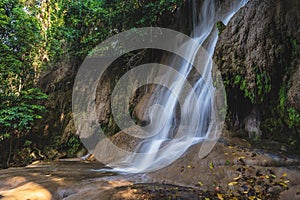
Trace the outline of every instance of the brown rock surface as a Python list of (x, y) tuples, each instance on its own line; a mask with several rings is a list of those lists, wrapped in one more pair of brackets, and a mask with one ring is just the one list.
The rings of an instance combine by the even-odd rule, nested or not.
[(282, 193), (282, 197), (297, 195), (300, 179), (300, 164), (299, 160), (287, 157), (283, 154), (257, 149), (247, 142), (236, 138), (231, 138), (220, 141), (206, 158), (202, 159), (198, 157), (199, 148), (201, 144), (192, 146), (186, 154), (169, 166), (158, 171), (147, 174), (117, 174), (107, 170), (102, 171), (97, 169), (104, 169), (103, 165), (97, 162), (85, 162), (78, 159), (64, 160), (49, 162), (40, 162), (21, 168), (11, 168), (0, 171), (0, 198), (21, 200), (26, 199), (84, 199), (127, 199), (156, 199), (160, 198), (165, 199), (171, 198), (189, 199), (198, 197), (202, 195), (205, 197), (216, 197), (217, 193), (225, 194), (230, 189), (236, 191), (240, 191), (245, 185), (250, 188), (258, 184), (264, 183), (263, 188), (256, 190), (266, 191), (275, 195), (288, 188), (292, 188)]
[(274, 108), (282, 101), (279, 96), (280, 89), (283, 88), (288, 92), (287, 97), (290, 104), (299, 111), (299, 88), (299, 68), (300, 20), (299, 10), (300, 6), (299, 0), (289, 0), (285, 1), (277, 0), (250, 0), (245, 7), (238, 11), (221, 34), (215, 52), (214, 59), (222, 74), (225, 83), (228, 100), (228, 105), (230, 113), (230, 126), (236, 128), (243, 128), (245, 124), (245, 120), (253, 109), (253, 105), (257, 106), (260, 115), (257, 119), (263, 121), (274, 117)]
[(291, 86), (288, 92), (288, 98), (290, 103), (299, 111), (300, 111), (300, 78), (299, 80), (300, 74), (300, 61), (299, 59), (297, 65), (298, 69), (293, 73), (291, 80)]
[[(247, 142), (237, 138), (230, 139), (227, 139), (222, 142), (218, 142), (210, 154), (205, 159), (199, 159), (198, 154), (201, 144), (192, 146), (186, 154), (164, 169), (149, 174), (149, 177), (156, 181), (166, 183), (195, 187), (199, 187), (199, 181), (202, 189), (207, 190), (213, 190), (218, 184), (224, 191), (229, 189), (228, 183), (233, 181), (233, 179), (239, 176), (239, 169), (245, 167), (247, 175), (256, 176), (256, 173), (261, 170), (272, 170), (278, 176), (287, 173), (287, 176), (290, 181), (289, 184), (291, 186), (300, 184), (300, 163), (295, 159), (288, 158), (285, 156), (272, 152), (262, 151), (254, 148)], [(298, 166), (294, 168), (288, 166)]]

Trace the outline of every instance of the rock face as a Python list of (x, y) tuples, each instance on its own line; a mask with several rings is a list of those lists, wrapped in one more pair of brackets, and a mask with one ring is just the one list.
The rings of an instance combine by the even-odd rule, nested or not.
[[(45, 155), (49, 158), (61, 157), (66, 155), (62, 155), (56, 150), (61, 146), (69, 140), (67, 139), (76, 134), (76, 129), (73, 122), (72, 109), (72, 91), (75, 78), (82, 61), (77, 58), (69, 58), (69, 57), (59, 63), (57, 63), (49, 69), (44, 71), (39, 81), (40, 88), (48, 95), (48, 99), (45, 103), (48, 111), (42, 120), (38, 121), (33, 131), (35, 135), (33, 141), (39, 140), (39, 144), (37, 144), (37, 148), (42, 150), (51, 144), (53, 147), (51, 155)], [(154, 62), (160, 60), (162, 52), (139, 51), (139, 53), (135, 52), (131, 59), (130, 56), (119, 58), (111, 65), (99, 82), (95, 98), (98, 121), (101, 125), (103, 131), (110, 135), (119, 131), (119, 129), (115, 122), (111, 112), (111, 94), (118, 79), (129, 70), (135, 66), (140, 64)], [(167, 16), (160, 20), (161, 26), (179, 30), (183, 32), (189, 32), (191, 28), (191, 24), (189, 20), (189, 12), (188, 12), (190, 4), (186, 3), (183, 6), (177, 9), (176, 13), (166, 13)], [(144, 95), (141, 91), (137, 91), (130, 100), (129, 104), (134, 108), (137, 103)], [(137, 118), (142, 118), (143, 114), (142, 108), (133, 110), (128, 106), (126, 111), (130, 110)], [(146, 104), (147, 98), (145, 97), (141, 100)]]
[(79, 61), (75, 61), (70, 62), (66, 62), (58, 63), (51, 68), (44, 71), (38, 83), (43, 92), (44, 92), (48, 95), (48, 99), (46, 100), (45, 104), (47, 111), (43, 119), (37, 122), (33, 130), (35, 136), (40, 138), (37, 147), (46, 152), (50, 154), (46, 155), (49, 158), (59, 157), (64, 155), (57, 155), (59, 154), (56, 150), (51, 152), (42, 148), (51, 144), (61, 145), (67, 141), (69, 136), (76, 132), (72, 118), (72, 89), (76, 73), (79, 66)]
[(288, 99), (292, 106), (296, 108), (299, 112), (300, 110), (300, 78), (299, 80), (300, 74), (300, 60), (298, 59), (296, 64), (297, 70), (293, 74), (291, 80), (291, 86), (288, 92)]
[[(299, 97), (300, 85), (298, 80), (299, 74), (300, 14), (299, 16), (300, 1), (290, 0), (284, 2), (279, 0), (250, 0), (246, 6), (237, 13), (229, 23), (225, 30), (221, 34), (216, 49), (214, 58), (222, 73), (227, 92), (229, 110), (230, 112), (229, 120), (231, 128), (242, 128), (247, 122), (247, 117), (251, 114), (253, 107), (257, 107), (259, 111), (255, 121), (264, 121), (273, 117), (280, 100), (284, 107), (295, 108), (299, 110)], [(282, 114), (276, 113), (279, 117), (287, 117), (283, 110)]]

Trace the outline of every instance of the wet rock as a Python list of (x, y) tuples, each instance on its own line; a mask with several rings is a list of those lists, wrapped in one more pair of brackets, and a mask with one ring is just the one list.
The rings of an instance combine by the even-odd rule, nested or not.
[(92, 171), (97, 169), (101, 169), (105, 166), (97, 162), (84, 162), (77, 159), (70, 159), (68, 160), (63, 160), (52, 162), (37, 162), (24, 168), (11, 168), (0, 171), (0, 199), (9, 200), (7, 199), (22, 200), (26, 199), (35, 200), (51, 200), (62, 199), (72, 194), (91, 189), (99, 188), (107, 183), (105, 180), (98, 180), (104, 176), (108, 177), (116, 174), (109, 172), (104, 172)]
[(136, 125), (125, 129), (117, 133), (109, 139), (116, 145), (116, 146), (124, 150), (131, 152), (133, 152), (141, 140), (140, 138), (136, 137), (134, 137), (134, 134), (140, 134), (140, 127), (137, 125)]
[(281, 193), (279, 199), (282, 200), (292, 199), (295, 200), (300, 200), (300, 185), (296, 185), (298, 186), (294, 186), (290, 188), (288, 188), (290, 189)]
[[(289, 185), (298, 184), (300, 176), (295, 174), (299, 172), (297, 168), (288, 167), (298, 165), (298, 161), (291, 159), (287, 159), (283, 156), (270, 154), (262, 151), (253, 151), (253, 150), (250, 144), (239, 139), (235, 138), (236, 139), (226, 139), (226, 143), (218, 142), (210, 154), (205, 159), (199, 159), (198, 154), (201, 144), (192, 146), (183, 156), (167, 167), (149, 174), (149, 178), (153, 181), (179, 185), (184, 185), (192, 187), (198, 187), (204, 190), (214, 190), (216, 186), (220, 187), (222, 191), (228, 191), (233, 185), (236, 190), (241, 188), (245, 184), (249, 190), (249, 183), (253, 189), (256, 184), (252, 184), (251, 180), (259, 181), (262, 180), (261, 184), (269, 182), (270, 187), (277, 186), (272, 184), (276, 182)], [(286, 189), (280, 184), (280, 191), (274, 189), (273, 194), (277, 194)], [(263, 191), (267, 191), (268, 187), (262, 185)], [(282, 178), (288, 178), (283, 180), (280, 179), (283, 174), (287, 174)], [(289, 181), (287, 183), (283, 183), (288, 179)], [(230, 182), (234, 182), (231, 187)]]
[(222, 74), (226, 88), (229, 112), (229, 128), (239, 127), (237, 128), (245, 127), (245, 121), (252, 109), (253, 104), (258, 106), (258, 111), (261, 116), (262, 122), (268, 118), (272, 118), (274, 111), (278, 104), (279, 100), (279, 92), (282, 87), (286, 86), (286, 91), (288, 91), (288, 99), (291, 105), (299, 111), (299, 71), (299, 56), (300, 32), (299, 28), (300, 24), (300, 17), (299, 12), (300, 6), (299, 1), (289, 0), (284, 2), (279, 0), (252, 0), (235, 15), (220, 35), (216, 48), (214, 59)]
[[(249, 197), (252, 195), (260, 195), (261, 199), (272, 198), (288, 188), (292, 189), (282, 193), (282, 196), (289, 197), (295, 197), (292, 195), (297, 195), (297, 188), (300, 182), (299, 164), (299, 160), (295, 159), (287, 159), (279, 155), (275, 156), (254, 148), (247, 142), (236, 138), (219, 141), (207, 158), (199, 159), (198, 155), (201, 144), (192, 146), (182, 157), (169, 166), (158, 171), (147, 174), (118, 174), (111, 171), (102, 164), (97, 162), (88, 162), (77, 159), (70, 159), (51, 162), (37, 162), (24, 168), (11, 168), (0, 171), (0, 195), (1, 199), (6, 199), (13, 198), (17, 200), (30, 199), (66, 199), (70, 200), (81, 199), (110, 199), (114, 200), (121, 199), (127, 200), (132, 199), (193, 199), (200, 198), (221, 199), (218, 197), (224, 197), (224, 199), (230, 199), (244, 197), (246, 192)], [(119, 133), (120, 139), (113, 138), (118, 141), (123, 140), (122, 133)]]
[(299, 80), (300, 74), (300, 61), (299, 59), (297, 64), (296, 62), (296, 64), (298, 68), (294, 73), (292, 76), (291, 81), (291, 86), (288, 92), (288, 99), (292, 106), (296, 108), (299, 112), (300, 110), (300, 78)]
[(257, 138), (261, 137), (262, 133), (260, 129), (260, 117), (258, 112), (256, 108), (253, 108), (251, 112), (245, 119), (245, 129), (248, 133), (249, 138), (255, 139), (259, 139)]
[(37, 200), (51, 200), (52, 198), (52, 196), (50, 192), (46, 189), (40, 185), (32, 182), (30, 182), (15, 188), (11, 190), (1, 192), (2, 196), (5, 196), (0, 200), (20, 200), (24, 199)]

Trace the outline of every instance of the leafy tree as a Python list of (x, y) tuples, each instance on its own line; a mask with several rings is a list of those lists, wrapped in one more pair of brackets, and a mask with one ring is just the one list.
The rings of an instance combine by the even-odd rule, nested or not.
[(64, 25), (61, 34), (68, 44), (71, 55), (75, 55), (81, 59), (84, 59), (88, 52), (105, 39), (115, 34), (132, 28), (148, 26), (163, 26), (159, 23), (166, 13), (172, 13), (178, 6), (182, 4), (182, 1), (178, 0), (162, 0), (158, 1), (150, 0), (104, 0), (98, 1), (100, 0), (72, 0), (72, 1), (62, 6), (62, 10), (65, 10), (64, 21)]
[(41, 46), (40, 42), (41, 38), (39, 26), (35, 17), (31, 15), (30, 10), (23, 5), (19, 0), (5, 0), (0, 2), (0, 83), (0, 139), (0, 147), (2, 151), (1, 159), (4, 166), (8, 166), (12, 155), (17, 147), (16, 144), (13, 150), (13, 143), (23, 134), (25, 134), (29, 131), (35, 120), (41, 117), (40, 113), (46, 110), (40, 103), (40, 100), (45, 99), (46, 95), (41, 92), (35, 85), (39, 72), (38, 68), (42, 65), (37, 63), (37, 57)]

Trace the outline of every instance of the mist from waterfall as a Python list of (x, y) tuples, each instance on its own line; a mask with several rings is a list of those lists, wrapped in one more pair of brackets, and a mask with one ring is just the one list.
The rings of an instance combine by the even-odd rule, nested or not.
[[(149, 131), (151, 136), (143, 139), (135, 149), (136, 154), (132, 154), (123, 161), (124, 167), (117, 165), (111, 164), (112, 167), (117, 166), (116, 170), (128, 172), (142, 172), (155, 170), (161, 166), (167, 166), (182, 155), (190, 146), (206, 139), (215, 137), (212, 132), (214, 124), (210, 122), (213, 120), (214, 99), (211, 92), (215, 90), (213, 85), (212, 74), (212, 58), (218, 38), (218, 30), (215, 24), (220, 20), (226, 25), (234, 14), (243, 6), (248, 2), (245, 0), (234, 0), (226, 11), (214, 1), (208, 0), (204, 0), (201, 6), (198, 5), (200, 1), (193, 0), (191, 1), (193, 29), (191, 36), (196, 42), (197, 45), (189, 46), (183, 45), (179, 48), (185, 48), (185, 58), (188, 62), (175, 56), (171, 56), (168, 62), (168, 66), (179, 65), (180, 66), (177, 70), (181, 76), (174, 76), (174, 73), (165, 73), (160, 85), (170, 84), (171, 88), (157, 87), (153, 95), (155, 95), (149, 104), (146, 114), (150, 122)], [(199, 62), (203, 65), (201, 73), (198, 77), (198, 80), (192, 81), (192, 91), (187, 93), (185, 82), (191, 77), (196, 77), (193, 73), (193, 66), (189, 63), (197, 63), (199, 49), (203, 47), (207, 51), (207, 56)], [(179, 96), (184, 96), (179, 105)]]

